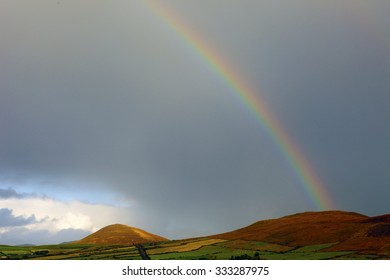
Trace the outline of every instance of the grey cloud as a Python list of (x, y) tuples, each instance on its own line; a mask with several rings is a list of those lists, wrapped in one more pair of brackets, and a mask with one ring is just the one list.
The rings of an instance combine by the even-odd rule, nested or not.
[(46, 198), (46, 196), (42, 194), (32, 193), (18, 192), (14, 189), (9, 187), (6, 189), (0, 189), (0, 199), (6, 199), (15, 198), (19, 199), (36, 198)]
[(10, 188), (6, 189), (0, 189), (0, 198), (6, 199), (9, 198), (22, 198), (25, 196), (22, 194), (17, 193), (14, 189)]
[(14, 215), (12, 210), (7, 208), (3, 208), (1, 209), (0, 210), (0, 227), (18, 227), (36, 223), (37, 221), (34, 215), (30, 215), (32, 216), (26, 218), (22, 216), (16, 216)]

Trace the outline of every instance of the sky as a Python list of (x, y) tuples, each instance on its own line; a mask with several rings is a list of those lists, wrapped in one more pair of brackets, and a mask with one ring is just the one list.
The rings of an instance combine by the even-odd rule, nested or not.
[[(386, 13), (390, 8), (390, 1), (337, 0), (318, 1), (300, 0), (214, 0), (210, 1), (188, 0), (81, 0), (1, 0), (0, 8), (0, 244), (53, 244), (79, 239), (109, 224), (120, 223), (134, 226), (171, 239), (208, 235), (233, 230), (263, 219), (275, 218), (299, 212), (323, 210), (313, 198), (291, 162), (286, 159), (286, 152), (276, 142), (262, 120), (253, 115), (241, 97), (196, 47), (196, 42), (208, 45), (254, 90), (254, 94), (278, 120), (281, 129), (297, 147), (333, 203), (329, 208), (357, 212), (371, 216), (389, 213), (390, 176), (390, 19)], [(170, 12), (182, 26), (198, 35), (198, 41), (191, 44), (169, 20), (166, 12)]]

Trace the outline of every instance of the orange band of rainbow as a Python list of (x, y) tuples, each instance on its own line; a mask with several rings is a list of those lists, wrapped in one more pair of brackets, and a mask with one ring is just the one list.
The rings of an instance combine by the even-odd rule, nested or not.
[(226, 59), (223, 59), (220, 54), (210, 47), (203, 38), (202, 38), (191, 29), (187, 27), (181, 19), (176, 14), (154, 1), (144, 0), (142, 2), (155, 14), (160, 18), (172, 29), (190, 46), (194, 49), (197, 53), (229, 86), (251, 113), (266, 130), (280, 151), (289, 163), (302, 184), (306, 192), (310, 197), (315, 205), (320, 210), (334, 209), (335, 207), (325, 187), (318, 178), (316, 174), (303, 154), (287, 134), (275, 116), (261, 97), (259, 92), (255, 91), (243, 77), (236, 72)]

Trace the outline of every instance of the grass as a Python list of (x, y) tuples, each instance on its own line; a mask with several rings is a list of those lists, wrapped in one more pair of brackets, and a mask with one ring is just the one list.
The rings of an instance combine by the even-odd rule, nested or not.
[(0, 256), (6, 256), (11, 259), (21, 259), (52, 260), (77, 259), (114, 259), (118, 258), (123, 259), (128, 259), (130, 258), (135, 259), (139, 258), (138, 251), (134, 246), (129, 246), (107, 245), (102, 246), (83, 244), (63, 244), (59, 245), (33, 246), (29, 247), (7, 246), (0, 246)]
[(260, 256), (264, 259), (271, 260), (318, 260), (333, 259), (337, 257), (342, 257), (353, 253), (355, 252), (286, 252), (288, 253), (276, 254), (265, 254)]
[(317, 245), (305, 246), (298, 248), (293, 251), (294, 253), (309, 252), (314, 252), (327, 248), (331, 247), (337, 244), (338, 243), (328, 243), (326, 244), (321, 244)]
[[(320, 244), (295, 248), (282, 245), (263, 242), (236, 240), (228, 240), (216, 239), (198, 238), (194, 239), (180, 240), (168, 242), (167, 241), (155, 243), (145, 244), (146, 251), (153, 260), (186, 260), (209, 259), (224, 260), (234, 258), (254, 258), (255, 254), (260, 256), (260, 259), (277, 260), (309, 260), (332, 259), (348, 259), (352, 260), (377, 259), (389, 259), (389, 255), (362, 254), (352, 251), (327, 251), (323, 249), (332, 247), (336, 243)], [(111, 260), (117, 259), (130, 260), (137, 260), (141, 259), (137, 249), (133, 246), (109, 245), (67, 244), (54, 245), (22, 247), (14, 246), (0, 246), (0, 257), (6, 257), (11, 259), (64, 260), (94, 260), (98, 259)]]
[(227, 248), (238, 249), (244, 249), (260, 251), (266, 251), (275, 252), (279, 253), (289, 251), (295, 248), (287, 246), (282, 245), (269, 243), (265, 242), (247, 241), (243, 240), (231, 240), (233, 241), (228, 241), (223, 244), (223, 246)]
[(173, 246), (167, 246), (159, 248), (153, 249), (147, 249), (147, 253), (151, 255), (158, 254), (168, 253), (173, 252), (184, 252), (196, 250), (204, 246), (205, 246), (222, 242), (226, 241), (225, 240), (217, 239), (207, 239), (203, 240), (186, 243), (181, 245)]
[(252, 250), (240, 249), (234, 249), (228, 248), (221, 246), (219, 242), (218, 244), (208, 245), (202, 247), (198, 249), (184, 252), (168, 252), (160, 254), (156, 254), (150, 255), (151, 258), (156, 260), (159, 259), (170, 259), (183, 260), (204, 259), (219, 259), (217, 260), (229, 259), (233, 256), (240, 256), (246, 254), (253, 256), (257, 251)]

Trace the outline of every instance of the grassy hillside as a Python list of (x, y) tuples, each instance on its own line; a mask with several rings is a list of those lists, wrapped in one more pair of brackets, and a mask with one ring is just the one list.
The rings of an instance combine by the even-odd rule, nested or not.
[(136, 228), (125, 225), (118, 224), (114, 224), (103, 228), (96, 232), (74, 243), (79, 244), (90, 244), (113, 245), (130, 245), (154, 242), (164, 241), (169, 240), (163, 237), (149, 233), (141, 229)]
[(377, 217), (369, 217), (356, 213), (337, 211), (325, 211), (323, 212), (312, 212), (297, 214), (276, 219), (261, 221), (240, 229), (226, 233), (216, 235), (209, 237), (231, 240), (261, 241), (295, 247), (309, 246), (312, 245), (334, 243), (327, 251), (358, 251), (366, 253), (382, 253), (387, 254), (390, 250), (390, 215), (386, 215)]

